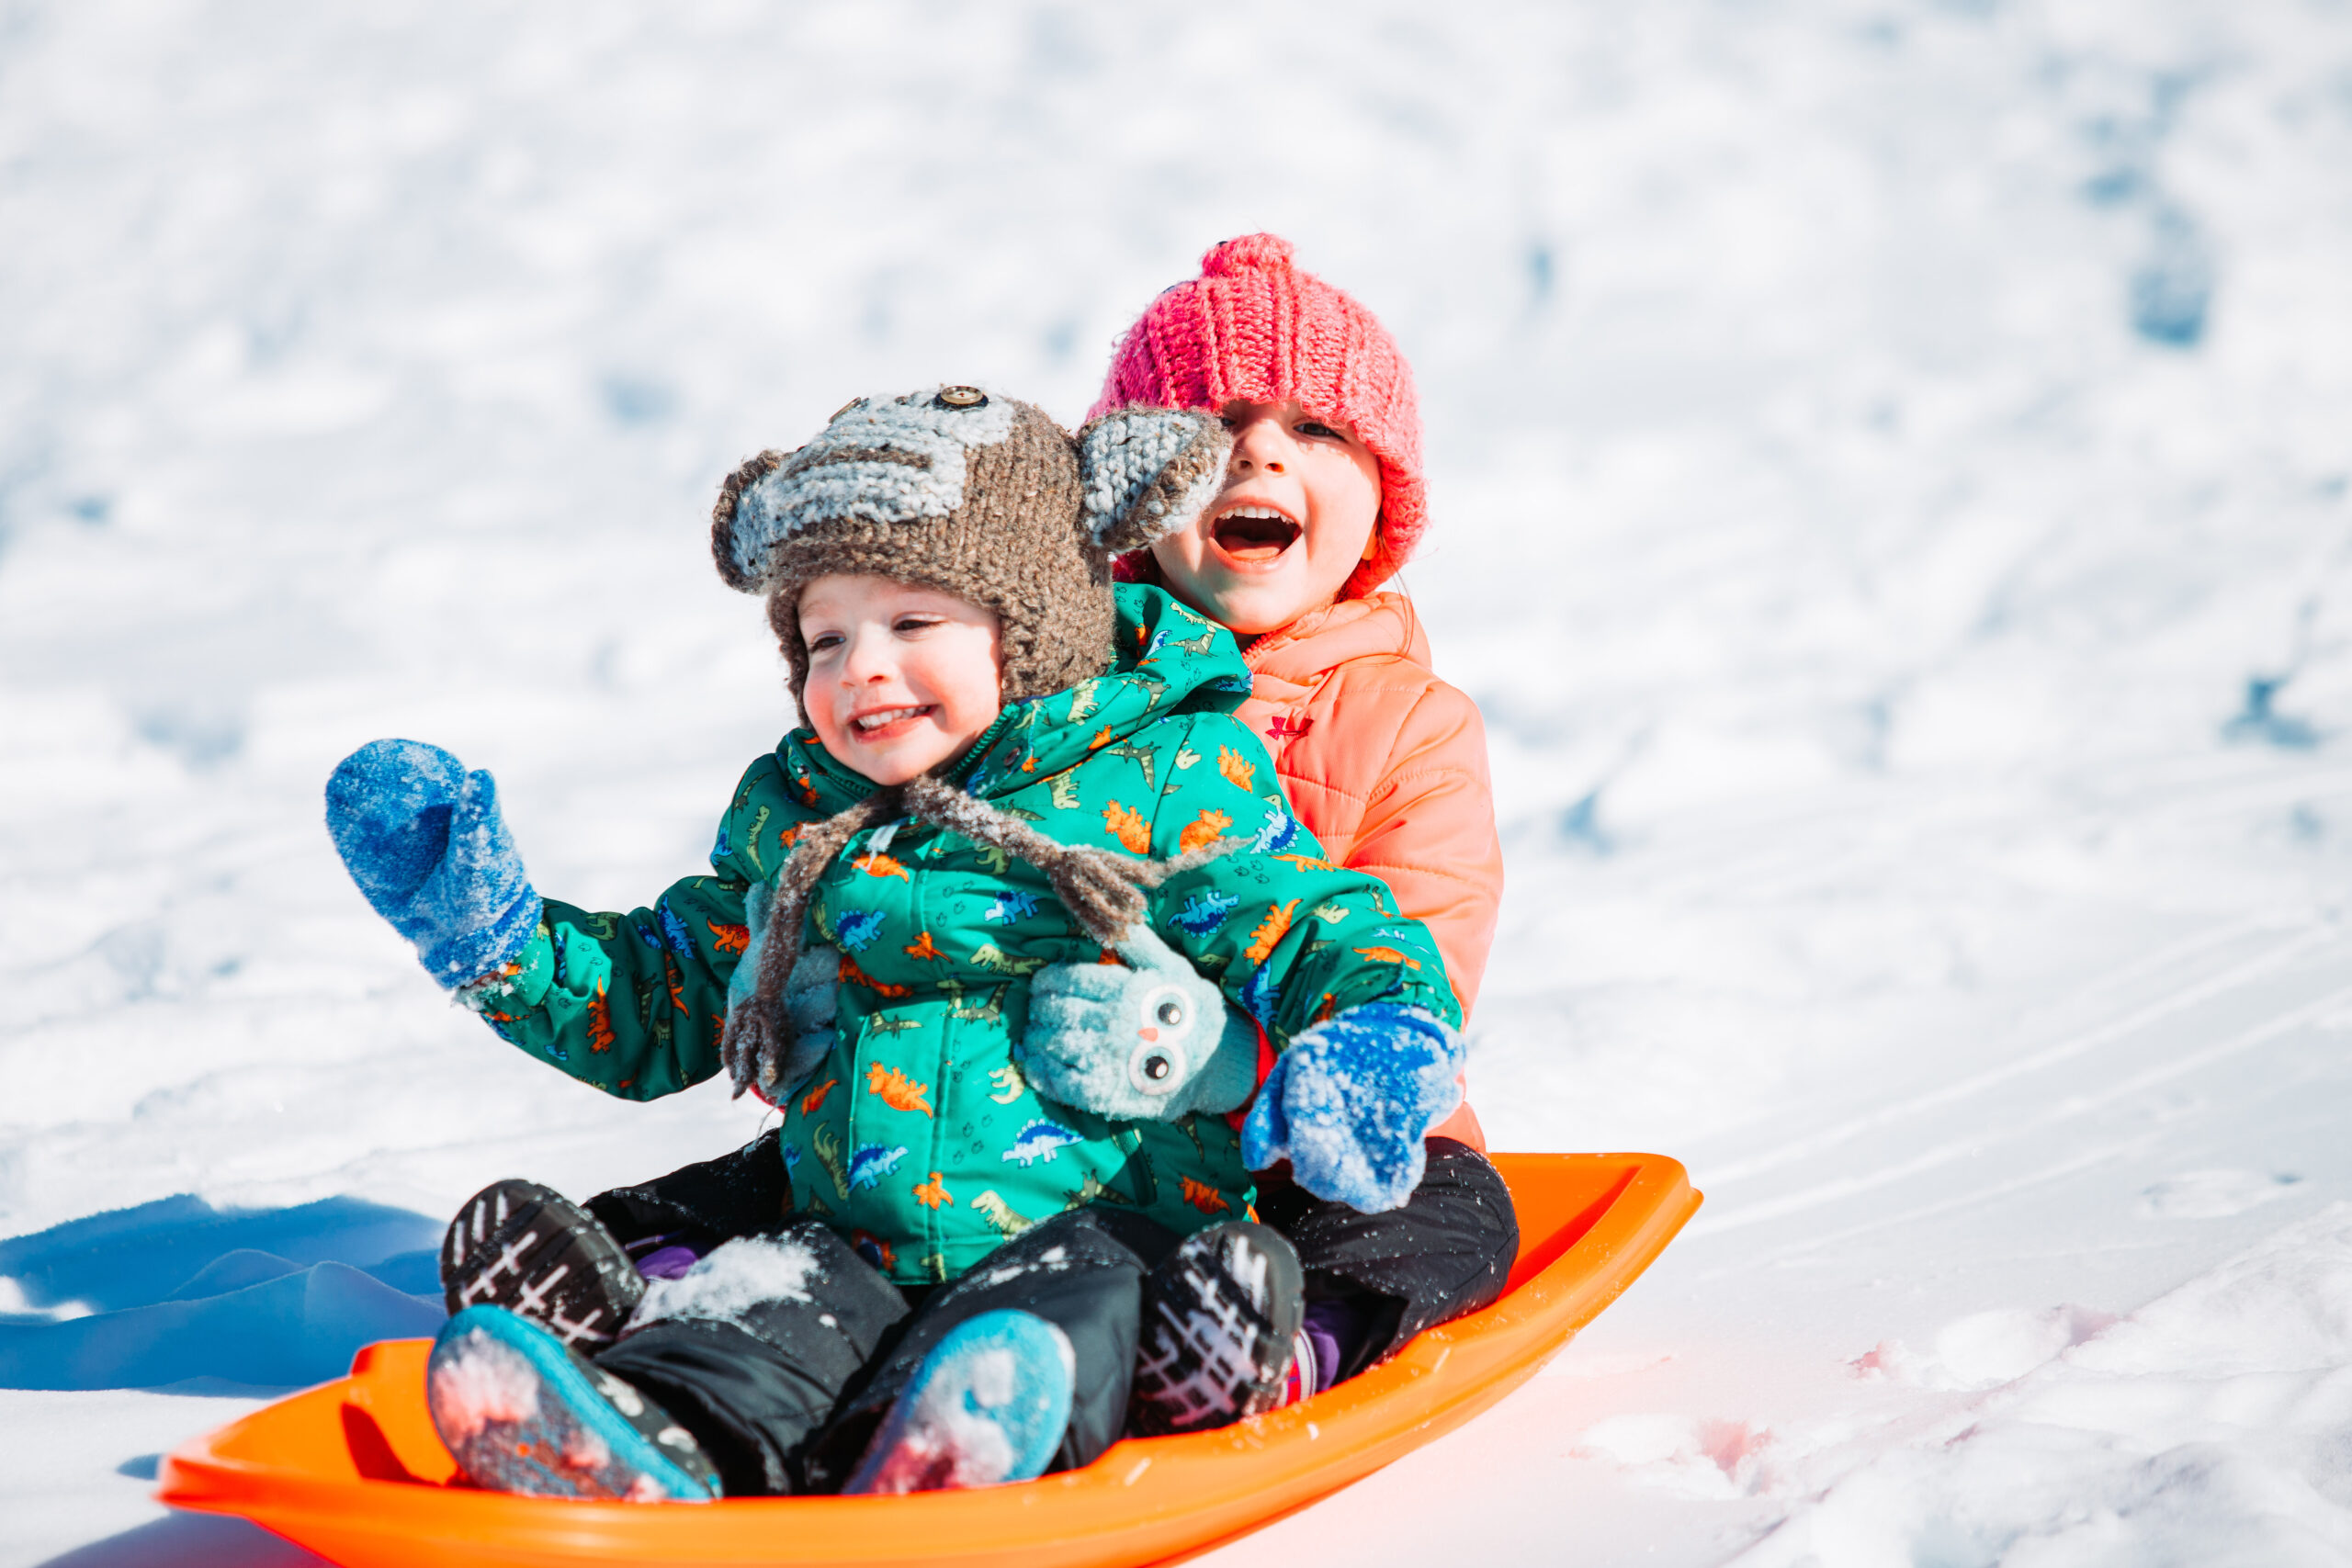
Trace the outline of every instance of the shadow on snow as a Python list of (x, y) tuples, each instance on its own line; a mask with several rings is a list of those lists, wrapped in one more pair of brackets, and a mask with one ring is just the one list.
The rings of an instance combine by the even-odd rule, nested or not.
[(0, 1387), (52, 1390), (153, 1388), (200, 1380), (253, 1385), (254, 1392), (307, 1385), (342, 1375), (357, 1348), (377, 1339), (432, 1335), (444, 1318), (435, 1264), (443, 1224), (413, 1213), (341, 1197), (275, 1211), (220, 1211), (184, 1194), (0, 1242), (0, 1270), (36, 1311), (0, 1314)]

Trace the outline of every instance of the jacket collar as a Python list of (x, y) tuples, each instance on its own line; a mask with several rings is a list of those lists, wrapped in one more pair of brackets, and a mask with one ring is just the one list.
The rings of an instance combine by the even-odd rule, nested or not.
[(1258, 638), (1242, 656), (1246, 664), (1256, 674), (1303, 688), (1312, 688), (1332, 668), (1356, 659), (1383, 655), (1402, 657), (1427, 668), (1431, 660), (1428, 638), (1409, 600), (1398, 592), (1378, 592), (1363, 598), (1341, 601), (1308, 613), (1288, 626)]

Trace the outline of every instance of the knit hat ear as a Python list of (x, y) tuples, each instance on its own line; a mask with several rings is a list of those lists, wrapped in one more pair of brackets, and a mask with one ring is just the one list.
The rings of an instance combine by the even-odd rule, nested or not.
[(1219, 417), (1197, 411), (1133, 406), (1091, 420), (1078, 436), (1083, 524), (1092, 543), (1109, 557), (1137, 550), (1192, 525), (1222, 488), (1232, 440)]

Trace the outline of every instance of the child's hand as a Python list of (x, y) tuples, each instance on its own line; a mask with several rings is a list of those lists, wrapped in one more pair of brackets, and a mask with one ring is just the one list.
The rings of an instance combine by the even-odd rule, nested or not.
[(437, 748), (405, 739), (380, 739), (360, 748), (338, 764), (326, 787), (327, 825), (341, 857), (369, 903), (419, 950), (420, 960), (439, 984), (452, 990), (500, 969), (526, 947), (540, 921), (542, 908), (497, 808), (494, 781), (487, 772), (467, 773), (456, 757)]
[(1369, 1213), (1396, 1209), (1405, 1204), (1425, 1172), (1424, 1136), (1460, 1103), (1461, 1037), (1426, 1012), (1385, 1002), (1358, 1007), (1297, 1035), (1273, 1066), (1242, 1129), (1244, 1163), (1258, 1169), (1287, 1157), (1297, 1184), (1315, 1195)]
[(1051, 965), (1035, 976), (1021, 1063), (1024, 1075), (1041, 1095), (1084, 1111), (1116, 1119), (1173, 1121), (1193, 1111), (1228, 1111), (1245, 1101), (1255, 1081), (1256, 1030), (1245, 1016), (1227, 1006), (1222, 993), (1147, 927), (1139, 924), (1117, 946), (1132, 968), (1109, 963)]

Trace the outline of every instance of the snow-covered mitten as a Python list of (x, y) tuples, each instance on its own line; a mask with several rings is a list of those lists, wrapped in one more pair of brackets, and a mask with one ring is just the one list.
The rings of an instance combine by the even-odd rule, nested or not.
[(417, 949), (423, 964), (444, 987), (455, 989), (497, 971), (524, 951), (538, 926), (543, 909), (497, 807), (495, 784), (488, 772), (468, 773), (455, 756), (436, 747), (403, 739), (379, 739), (358, 749), (337, 766), (326, 785), (326, 820), (336, 848), (366, 898)]
[(645, 1292), (640, 1271), (620, 1243), (596, 1219), (550, 1189), (517, 1179), (495, 1182), (468, 1201), (448, 1227), (440, 1258), (440, 1276), (451, 1314), (479, 1304), (511, 1309), (547, 1326), (568, 1344), (593, 1350), (614, 1341)]
[(1034, 978), (1021, 1066), (1031, 1086), (1048, 1099), (1106, 1117), (1171, 1122), (1190, 1113), (1231, 1111), (1246, 1100), (1255, 1082), (1257, 1039), (1255, 1026), (1155, 932), (1139, 923), (1116, 946), (1127, 964), (1069, 964), (1044, 968)]
[(1464, 1051), (1460, 1035), (1422, 1010), (1376, 1002), (1351, 1010), (1297, 1034), (1275, 1062), (1242, 1128), (1242, 1157), (1254, 1169), (1288, 1158), (1296, 1184), (1316, 1196), (1370, 1213), (1404, 1206), (1425, 1172), (1424, 1137), (1459, 1104)]
[(541, 1325), (498, 1306), (477, 1306), (459, 1313), (443, 1326), (428, 1362), (426, 1397), (434, 1424), (466, 1477), (484, 1489), (531, 1495), (637, 1501), (710, 1501), (721, 1492), (717, 1473), (694, 1437), (635, 1385), (587, 1361)]
[(1145, 1280), (1138, 1354), (1131, 1391), (1126, 1431), (1141, 1437), (1212, 1429), (1283, 1404), (1305, 1310), (1303, 1267), (1289, 1240), (1262, 1224), (1234, 1221), (1188, 1236)]
[(843, 1492), (847, 1495), (906, 1493), (991, 1485), (1035, 1478), (1053, 1461), (1069, 1422), (1074, 1393), (1075, 1355), (1069, 1338), (1058, 1326), (1032, 1313), (1009, 1309), (982, 1313), (956, 1326), (929, 1352), (885, 1418)]

